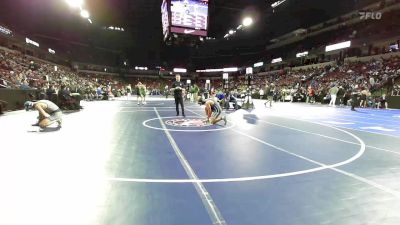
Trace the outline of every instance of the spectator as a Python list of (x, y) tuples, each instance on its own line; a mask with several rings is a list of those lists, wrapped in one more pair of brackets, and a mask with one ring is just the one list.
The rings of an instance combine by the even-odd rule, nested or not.
[(4, 114), (4, 111), (7, 105), (7, 102), (0, 100), (0, 115)]
[(330, 101), (329, 106), (335, 106), (338, 92), (339, 92), (339, 88), (338, 90), (336, 83), (329, 91), (330, 97)]

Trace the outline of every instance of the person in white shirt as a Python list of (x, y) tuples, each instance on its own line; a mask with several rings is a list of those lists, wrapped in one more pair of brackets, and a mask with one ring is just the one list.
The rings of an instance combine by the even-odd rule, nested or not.
[(374, 86), (375, 82), (374, 78), (371, 76), (369, 80), (370, 83), (372, 87)]
[(259, 91), (260, 99), (263, 99), (264, 97), (264, 91), (261, 87)]
[(337, 97), (337, 94), (339, 90), (336, 85), (336, 83), (329, 91), (331, 99), (329, 105), (330, 106), (335, 106), (336, 101)]

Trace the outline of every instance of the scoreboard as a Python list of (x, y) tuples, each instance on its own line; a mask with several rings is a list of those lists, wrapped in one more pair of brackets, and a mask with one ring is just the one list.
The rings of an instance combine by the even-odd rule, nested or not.
[(169, 32), (169, 15), (168, 4), (167, 0), (163, 0), (161, 7), (162, 20), (162, 24), (163, 30), (164, 39), (166, 38)]
[(185, 1), (177, 0), (172, 0), (171, 3), (172, 21), (172, 25), (175, 26), (183, 27), (202, 30), (207, 30), (208, 8), (208, 1), (200, 0), (183, 0)]
[(202, 36), (207, 36), (208, 22), (208, 0), (163, 0), (162, 7), (161, 6), (162, 16), (163, 32), (165, 39), (169, 33), (177, 33), (189, 35)]

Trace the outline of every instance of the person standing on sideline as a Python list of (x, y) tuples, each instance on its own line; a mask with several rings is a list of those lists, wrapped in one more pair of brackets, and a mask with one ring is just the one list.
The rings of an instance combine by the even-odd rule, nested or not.
[(267, 100), (264, 104), (266, 108), (269, 103), (269, 107), (272, 107), (272, 102), (274, 98), (275, 87), (273, 83), (272, 82), (269, 86), (268, 84), (268, 82), (265, 86), (265, 93), (267, 96)]
[(262, 87), (261, 86), (259, 91), (260, 99), (264, 99), (264, 91)]
[(367, 98), (369, 94), (369, 91), (367, 89), (363, 88), (361, 92), (361, 97), (360, 106), (361, 108), (365, 108), (367, 105)]
[(335, 106), (336, 101), (337, 97), (337, 94), (339, 90), (336, 84), (331, 88), (330, 88), (329, 92), (331, 100), (330, 101), (329, 106)]
[(147, 89), (146, 91), (146, 86), (140, 82), (136, 85), (137, 93), (137, 105), (141, 105), (140, 104), (144, 105), (146, 104), (146, 100), (145, 100)]
[(7, 102), (0, 100), (0, 115), (4, 114), (3, 111), (6, 107), (7, 103)]
[(136, 90), (137, 102), (139, 106), (140, 91), (141, 82), (138, 82), (137, 86), (136, 84), (135, 87)]
[(359, 97), (360, 92), (358, 86), (359, 85), (355, 85), (352, 90), (351, 95), (351, 111), (356, 111), (355, 108), (357, 102)]
[(147, 88), (145, 84), (142, 84), (140, 88), (140, 93), (142, 100), (142, 104), (146, 105), (146, 98), (147, 92)]
[(132, 91), (132, 89), (131, 84), (130, 84), (126, 86), (126, 91), (127, 99), (128, 101), (131, 95)]
[(181, 76), (178, 74), (175, 76), (176, 80), (172, 85), (172, 89), (171, 90), (173, 91), (175, 100), (177, 116), (179, 116), (179, 103), (181, 106), (182, 112), (182, 116), (185, 117), (184, 107), (183, 100), (183, 94), (185, 87), (184, 83), (182, 82), (181, 81)]
[(164, 93), (166, 97), (167, 100), (168, 98), (169, 92), (168, 88), (169, 88), (167, 84), (164, 89), (164, 92), (166, 93)]

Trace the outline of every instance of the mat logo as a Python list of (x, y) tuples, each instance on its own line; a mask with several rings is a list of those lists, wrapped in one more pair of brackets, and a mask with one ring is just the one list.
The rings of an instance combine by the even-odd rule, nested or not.
[(210, 126), (207, 122), (202, 120), (203, 119), (171, 119), (173, 120), (169, 120), (165, 121), (165, 124), (170, 126), (183, 127), (203, 127)]
[(359, 12), (360, 16), (361, 21), (362, 20), (366, 20), (370, 19), (379, 20), (382, 18), (382, 13), (380, 12)]

